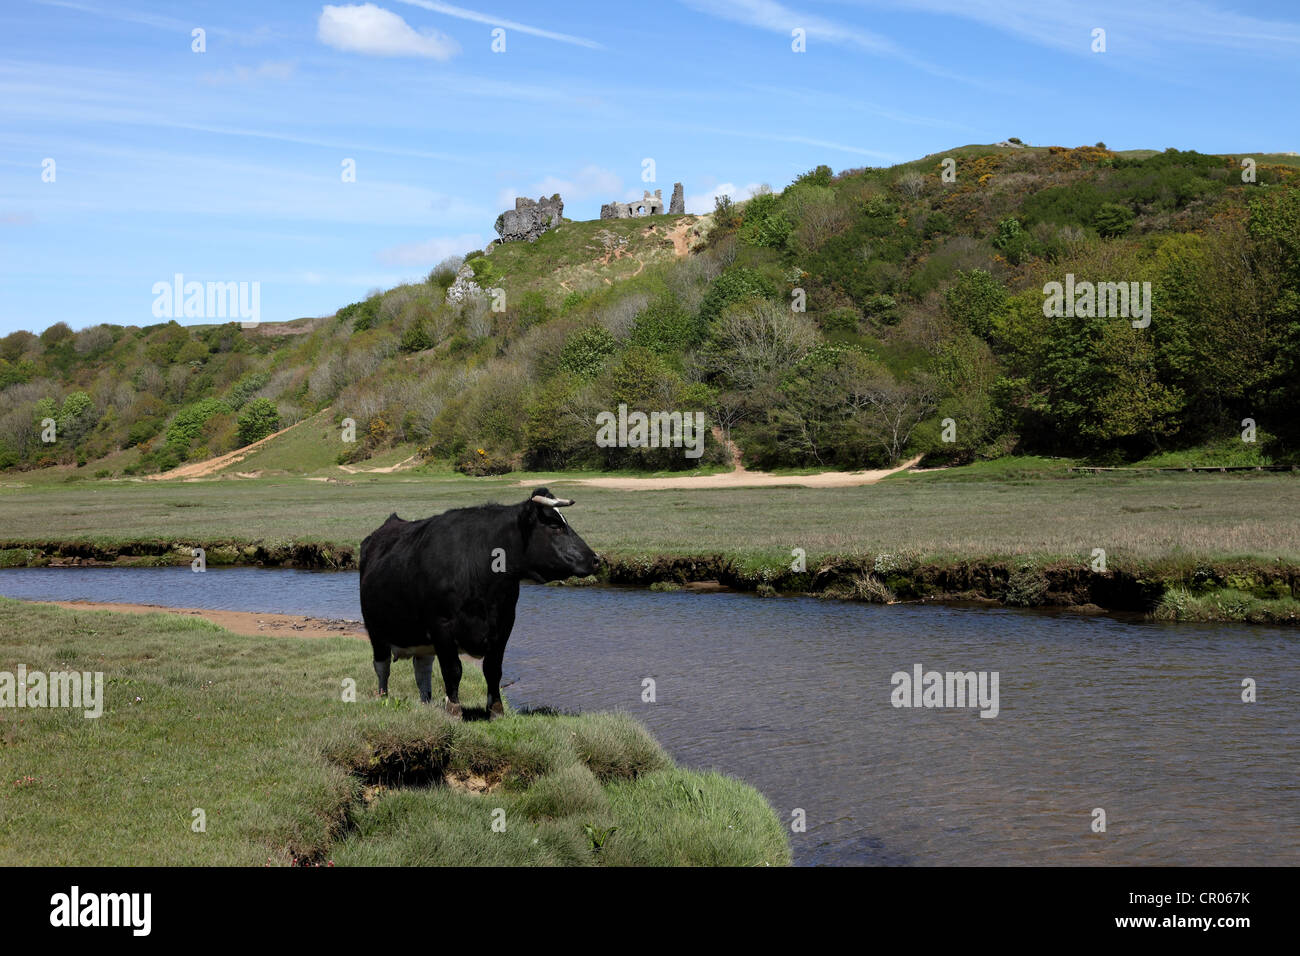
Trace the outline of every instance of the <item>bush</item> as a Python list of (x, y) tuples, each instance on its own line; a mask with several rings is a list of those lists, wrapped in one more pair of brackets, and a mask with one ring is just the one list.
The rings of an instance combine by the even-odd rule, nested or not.
[(1130, 229), (1135, 219), (1135, 214), (1126, 206), (1115, 203), (1105, 203), (1098, 208), (1093, 217), (1092, 223), (1101, 236), (1109, 238), (1122, 235)]
[(248, 403), (239, 416), (237, 427), (237, 435), (241, 446), (251, 444), (276, 431), (280, 422), (278, 410), (273, 402), (266, 398), (257, 398)]
[(258, 391), (266, 385), (269, 380), (269, 373), (263, 372), (253, 372), (247, 374), (238, 380), (231, 388), (227, 396), (227, 404), (234, 410), (239, 410)]
[(600, 372), (609, 356), (617, 350), (617, 344), (611, 333), (602, 326), (592, 326), (578, 331), (569, 338), (560, 354), (560, 368), (580, 377), (589, 378)]
[(776, 298), (777, 290), (767, 278), (755, 270), (741, 267), (735, 267), (724, 272), (711, 283), (701, 303), (699, 315), (702, 324), (711, 323), (719, 317), (727, 305), (750, 298)]
[(700, 338), (700, 327), (695, 317), (687, 312), (672, 293), (665, 293), (653, 301), (636, 316), (631, 337), (632, 344), (643, 346), (661, 354), (678, 355), (697, 344)]
[(408, 353), (423, 351), (434, 347), (435, 343), (424, 322), (416, 321), (402, 335), (399, 347), (400, 351)]
[(231, 413), (231, 408), (225, 403), (213, 398), (207, 398), (186, 406), (177, 412), (167, 430), (166, 445), (170, 453), (175, 456), (182, 456), (201, 433), (204, 426), (214, 416)]
[(1000, 221), (993, 242), (994, 247), (1004, 252), (1008, 261), (1014, 265), (1019, 265), (1033, 254), (1034, 243), (1032, 237), (1023, 228), (1020, 222), (1015, 218), (1007, 218)]
[(989, 337), (995, 318), (1006, 312), (1008, 302), (1006, 289), (986, 270), (958, 271), (956, 282), (944, 293), (944, 303), (949, 315), (968, 329), (981, 337)]

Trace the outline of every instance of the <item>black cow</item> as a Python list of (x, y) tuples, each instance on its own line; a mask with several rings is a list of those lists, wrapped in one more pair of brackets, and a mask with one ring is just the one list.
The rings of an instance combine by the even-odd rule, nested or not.
[(411, 657), (422, 702), (430, 703), (433, 655), (437, 655), (446, 690), (448, 712), (459, 717), (460, 652), (482, 658), (488, 693), (488, 712), (493, 718), (503, 712), (499, 688), (504, 651), (513, 626), (520, 582), (525, 577), (543, 582), (593, 574), (601, 561), (556, 509), (574, 504), (572, 500), (554, 498), (546, 488), (537, 488), (529, 499), (517, 505), (494, 504), (451, 510), (423, 520), (404, 521), (395, 514), (362, 542), (360, 557), (360, 593), (362, 612), (371, 643), (380, 696), (386, 695), (391, 660)]

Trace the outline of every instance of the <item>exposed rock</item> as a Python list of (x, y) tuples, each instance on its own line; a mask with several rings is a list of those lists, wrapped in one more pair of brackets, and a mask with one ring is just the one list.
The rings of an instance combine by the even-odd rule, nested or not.
[(663, 214), (664, 208), (661, 191), (657, 189), (653, 195), (645, 189), (643, 199), (630, 202), (610, 202), (602, 205), (600, 219), (621, 219)]
[(484, 291), (473, 281), (474, 271), (470, 265), (465, 264), (458, 271), (454, 280), (447, 290), (446, 295), (446, 303), (457, 305), (471, 299), (477, 299), (485, 296)]
[(544, 232), (560, 224), (563, 212), (563, 202), (558, 193), (549, 198), (542, 197), (535, 201), (525, 197), (516, 197), (515, 208), (504, 212), (498, 216), (494, 227), (503, 242), (527, 240), (533, 242)]
[(669, 214), (685, 214), (684, 201), (684, 191), (682, 182), (675, 182), (668, 210)]

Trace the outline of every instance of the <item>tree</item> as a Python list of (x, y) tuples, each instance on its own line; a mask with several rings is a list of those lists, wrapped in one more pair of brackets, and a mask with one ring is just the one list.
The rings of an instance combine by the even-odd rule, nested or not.
[(935, 410), (940, 390), (937, 381), (925, 373), (919, 373), (911, 379), (898, 380), (884, 365), (874, 363), (861, 376), (850, 379), (847, 401), (856, 415), (860, 416), (873, 441), (883, 449), (891, 464), (898, 462), (915, 428)]
[(280, 422), (279, 414), (275, 404), (268, 398), (258, 398), (246, 403), (238, 417), (237, 432), (241, 445), (248, 445), (260, 440), (278, 429)]
[(742, 389), (756, 389), (776, 382), (818, 344), (819, 336), (816, 327), (803, 313), (796, 313), (780, 304), (765, 300), (733, 306), (724, 313), (715, 332), (713, 345), (715, 370), (718, 375)]
[(1135, 219), (1135, 215), (1129, 207), (1116, 203), (1103, 203), (1098, 209), (1093, 218), (1093, 224), (1101, 236), (1111, 238), (1122, 235), (1129, 231)]
[(992, 330), (995, 319), (1003, 314), (1007, 307), (1007, 291), (988, 271), (975, 269), (968, 271), (958, 271), (955, 283), (944, 293), (944, 304), (950, 316), (977, 335), (987, 338)]
[(85, 391), (75, 391), (66, 396), (56, 420), (58, 437), (60, 441), (72, 447), (76, 447), (96, 424), (98, 417), (93, 401)]

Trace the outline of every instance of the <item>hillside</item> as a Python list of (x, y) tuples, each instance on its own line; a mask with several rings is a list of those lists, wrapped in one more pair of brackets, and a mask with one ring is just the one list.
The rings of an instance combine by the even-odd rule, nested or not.
[[(495, 244), (438, 265), (424, 281), (376, 293), (329, 316), (241, 329), (236, 325), (50, 328), (0, 338), (0, 469), (68, 468), (99, 477), (160, 473), (229, 452), (286, 428), (231, 466), (241, 471), (342, 474), (337, 465), (392, 466), (414, 455), (476, 475), (522, 469), (674, 470), (725, 465), (726, 443), (706, 440), (703, 458), (686, 458), (679, 449), (597, 448), (594, 416), (625, 403), (634, 410), (698, 411), (756, 468), (880, 469), (921, 454), (927, 464), (959, 463), (1016, 453), (1067, 456), (1106, 465), (1134, 461), (1260, 464), (1297, 461), (1300, 427), (1293, 415), (1300, 389), (1300, 157), (1254, 154), (1255, 182), (1242, 182), (1241, 158), (1172, 150), (1116, 152), (1096, 147), (965, 146), (890, 168), (810, 171), (786, 188), (739, 203), (720, 201), (713, 214), (563, 223), (531, 243)], [(1121, 283), (1150, 308), (1147, 324), (1084, 307), (1058, 318), (1044, 315), (1048, 284)], [(448, 302), (447, 290), (466, 264), (476, 285), (504, 293)]]

